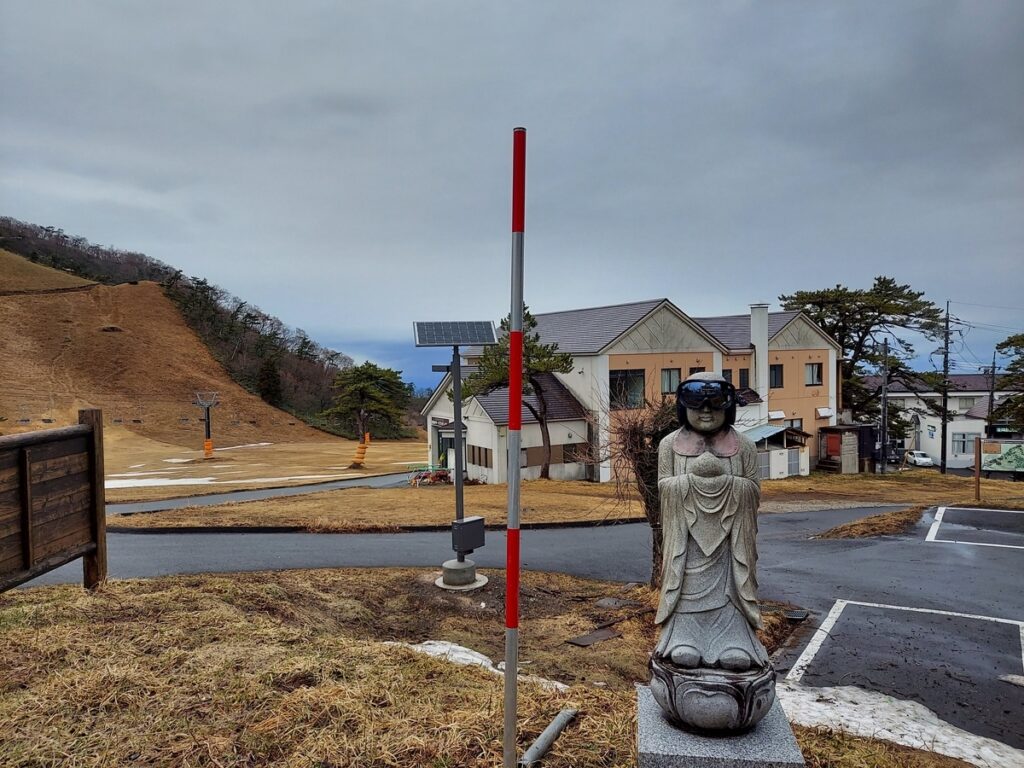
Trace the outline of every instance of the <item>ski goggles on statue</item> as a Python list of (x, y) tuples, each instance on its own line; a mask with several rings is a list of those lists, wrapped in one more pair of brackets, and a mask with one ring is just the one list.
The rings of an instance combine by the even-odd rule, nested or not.
[(727, 382), (713, 381), (687, 381), (681, 383), (677, 391), (677, 399), (685, 408), (699, 409), (707, 405), (714, 410), (725, 410), (735, 405), (737, 400), (734, 387)]

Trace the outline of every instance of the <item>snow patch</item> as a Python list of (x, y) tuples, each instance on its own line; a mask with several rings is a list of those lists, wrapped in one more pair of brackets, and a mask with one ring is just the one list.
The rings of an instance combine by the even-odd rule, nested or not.
[(121, 478), (138, 477), (154, 475), (164, 475), (172, 473), (185, 471), (185, 468), (166, 468), (166, 469), (110, 474), (106, 476), (109, 478)]
[(982, 768), (1018, 768), (1024, 764), (1024, 752), (997, 741), (962, 730), (942, 720), (931, 710), (916, 702), (897, 699), (887, 695), (850, 686), (834, 687), (808, 687), (788, 681), (779, 681), (776, 689), (777, 695), (790, 721), (807, 726), (824, 726), (842, 730), (858, 736), (881, 739), (962, 759)]
[(164, 462), (169, 463), (191, 463), (193, 459), (185, 458), (170, 458), (168, 459), (163, 459)]
[[(465, 647), (446, 641), (429, 640), (416, 644), (410, 644), (398, 642), (387, 642), (386, 645), (398, 645), (426, 655), (445, 660), (455, 664), (469, 666), (476, 666), (496, 675), (504, 675), (503, 671), (495, 666), (489, 657)], [(519, 675), (520, 680), (534, 683), (548, 690), (560, 692), (565, 692), (569, 690), (568, 686), (560, 682), (532, 675)]]
[(145, 466), (144, 462), (143, 464), (138, 464), (129, 466), (128, 468), (131, 469), (138, 469)]
[(273, 445), (269, 442), (260, 442), (256, 443), (239, 445), (223, 447), (213, 449), (216, 451), (226, 451), (241, 448), (261, 447)]

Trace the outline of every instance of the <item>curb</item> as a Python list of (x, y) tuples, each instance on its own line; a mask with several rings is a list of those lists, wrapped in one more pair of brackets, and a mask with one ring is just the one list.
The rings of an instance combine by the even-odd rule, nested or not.
[[(106, 528), (107, 533), (128, 534), (241, 534), (303, 533), (322, 535), (352, 535), (445, 532), (451, 531), (450, 525), (424, 525), (420, 526), (402, 525), (377, 529), (366, 529), (351, 531), (314, 531), (301, 526), (193, 526), (171, 527), (120, 527), (109, 523)], [(646, 523), (645, 516), (607, 520), (521, 523), (521, 528), (528, 530), (584, 528)], [(487, 531), (498, 533), (506, 531), (507, 525), (486, 526)]]

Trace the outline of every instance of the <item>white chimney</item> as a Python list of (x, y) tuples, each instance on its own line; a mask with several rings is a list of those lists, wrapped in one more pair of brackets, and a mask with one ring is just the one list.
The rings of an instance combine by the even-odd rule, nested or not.
[(762, 400), (758, 416), (761, 423), (768, 421), (769, 370), (768, 347), (768, 304), (764, 303), (750, 304), (750, 339), (753, 350), (752, 359), (752, 387)]

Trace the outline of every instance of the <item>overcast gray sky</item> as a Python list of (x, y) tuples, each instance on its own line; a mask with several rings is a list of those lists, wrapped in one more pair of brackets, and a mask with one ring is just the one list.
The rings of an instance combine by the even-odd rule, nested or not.
[(843, 284), (866, 287), (880, 273), (911, 284), (934, 300), (1006, 307), (953, 305), (958, 316), (1000, 327), (971, 331), (962, 357), (988, 359), (995, 341), (1024, 325), (1024, 3), (1018, 2), (523, 3), (413, 2), (177, 2), (4, 0), (0, 6), (0, 212), (153, 256), (215, 282), (344, 351), (410, 367), (411, 322), (420, 319), (497, 319), (508, 311), (511, 128), (528, 127), (526, 301), (537, 312), (666, 296), (692, 315), (735, 313), (785, 292)]

